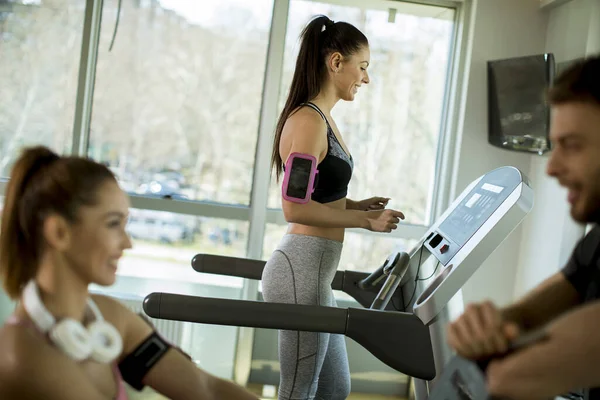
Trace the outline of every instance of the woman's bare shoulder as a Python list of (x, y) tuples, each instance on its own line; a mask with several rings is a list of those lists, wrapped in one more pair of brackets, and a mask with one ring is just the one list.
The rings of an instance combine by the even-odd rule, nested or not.
[(19, 325), (6, 325), (0, 328), (0, 395), (8, 397), (12, 393), (20, 393), (29, 385), (35, 385), (35, 380), (29, 378), (43, 372), (39, 366), (45, 365), (48, 357), (48, 346), (45, 342), (45, 337), (34, 331), (30, 327)]
[(42, 349), (46, 345), (44, 336), (36, 332), (29, 326), (18, 324), (8, 324), (0, 327), (0, 363), (5, 364), (9, 361), (13, 366), (17, 363), (34, 361), (38, 358), (44, 356)]
[(279, 151), (283, 160), (287, 159), (287, 155), (291, 152), (299, 152), (313, 155), (321, 159), (324, 154), (327, 150), (327, 125), (321, 116), (315, 111), (309, 107), (303, 107), (298, 110), (292, 115), (288, 119), (285, 124), (282, 133)]
[(324, 120), (318, 112), (310, 107), (304, 106), (293, 111), (288, 118), (285, 125), (286, 131), (294, 131), (294, 128), (304, 128), (303, 131), (307, 128), (315, 134), (321, 136), (326, 130), (327, 126)]
[(104, 318), (109, 322), (114, 325), (121, 334), (122, 336), (125, 332), (126, 328), (129, 319), (134, 317), (134, 313), (115, 298), (102, 294), (93, 294), (91, 297), (100, 310)]
[(61, 353), (59, 349), (49, 343), (46, 338), (27, 326), (19, 325), (6, 325), (0, 328), (0, 398), (4, 400), (18, 399), (19, 400), (38, 399), (55, 400), (53, 399), (69, 400), (82, 399), (97, 400), (106, 399), (98, 391), (77, 364)]

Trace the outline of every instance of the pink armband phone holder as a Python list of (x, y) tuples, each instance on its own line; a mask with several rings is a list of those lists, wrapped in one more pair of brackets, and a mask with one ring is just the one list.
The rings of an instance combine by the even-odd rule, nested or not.
[(314, 156), (307, 154), (303, 154), (294, 152), (288, 158), (285, 167), (284, 181), (282, 187), (282, 195), (285, 200), (292, 202), (303, 204), (309, 202), (314, 191), (314, 186), (317, 172), (317, 160)]

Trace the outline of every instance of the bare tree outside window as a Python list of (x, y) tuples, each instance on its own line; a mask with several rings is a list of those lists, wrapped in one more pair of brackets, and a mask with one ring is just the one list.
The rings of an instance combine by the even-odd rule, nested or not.
[(44, 1), (0, 1), (0, 176), (8, 177), (13, 164), (23, 146), (44, 144), (61, 153), (70, 151), (71, 147), (81, 45), (85, 5), (85, 0), (48, 0)]
[(175, 194), (194, 200), (206, 200), (229, 204), (249, 204), (267, 50), (272, 0), (245, 2), (208, 0), (195, 4), (173, 0), (143, 2), (124, 0), (114, 47), (109, 51), (117, 13), (117, 0), (105, 0), (90, 137), (90, 154), (114, 167), (129, 190), (142, 194)]

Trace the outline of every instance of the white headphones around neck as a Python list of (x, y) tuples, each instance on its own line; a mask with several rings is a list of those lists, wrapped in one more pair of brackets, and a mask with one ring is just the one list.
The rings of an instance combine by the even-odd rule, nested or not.
[(122, 339), (116, 328), (105, 320), (97, 306), (90, 297), (86, 303), (96, 319), (85, 327), (79, 322), (70, 318), (66, 318), (57, 322), (55, 318), (46, 308), (41, 300), (35, 280), (31, 280), (25, 287), (23, 291), (23, 304), (27, 312), (39, 330), (48, 335), (53, 343), (62, 351), (71, 358), (77, 361), (82, 361), (90, 358), (99, 363), (110, 363), (118, 357), (122, 350)]

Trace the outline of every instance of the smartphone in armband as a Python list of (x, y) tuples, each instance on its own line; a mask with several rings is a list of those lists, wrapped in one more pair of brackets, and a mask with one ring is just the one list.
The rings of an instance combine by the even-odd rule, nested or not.
[(316, 169), (317, 161), (315, 157), (311, 155), (298, 153), (292, 153), (288, 158), (285, 167), (284, 181), (282, 187), (282, 195), (285, 200), (303, 204), (309, 202), (314, 191), (314, 184), (318, 170)]

